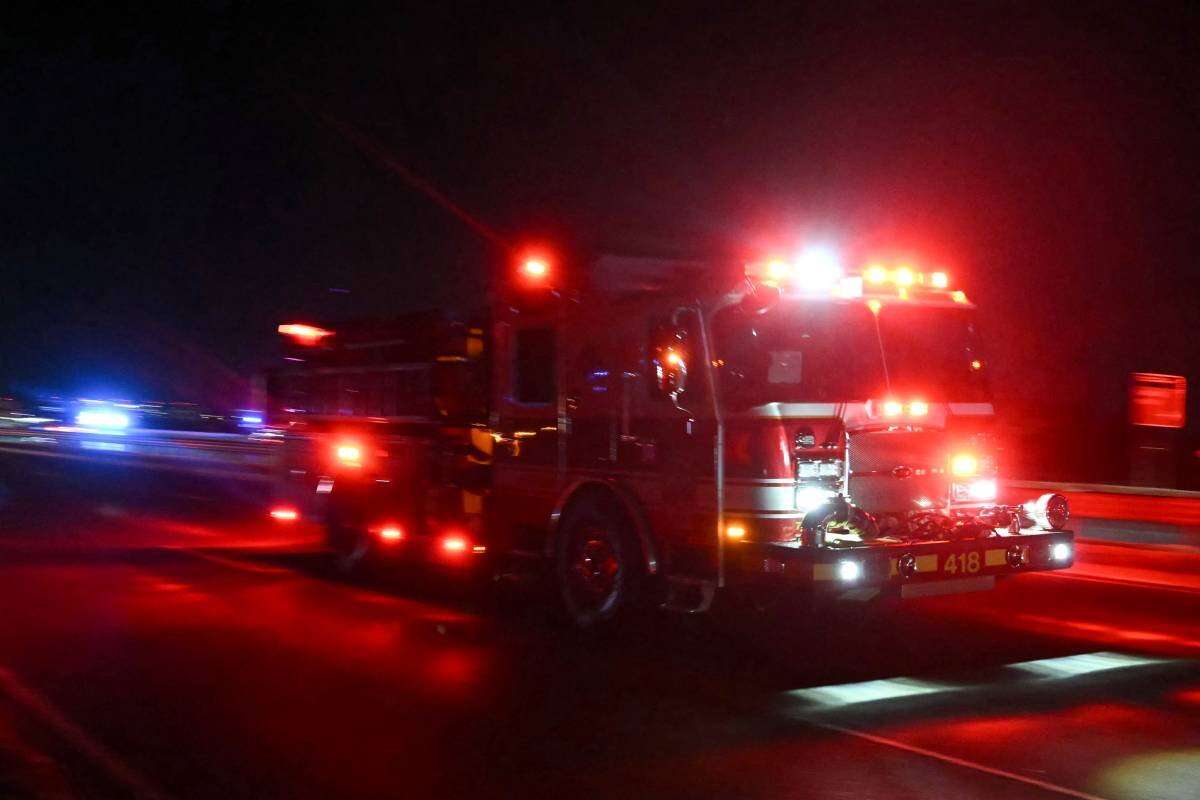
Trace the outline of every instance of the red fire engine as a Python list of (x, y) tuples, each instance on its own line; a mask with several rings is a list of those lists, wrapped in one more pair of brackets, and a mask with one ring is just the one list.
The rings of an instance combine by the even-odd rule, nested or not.
[(994, 414), (973, 306), (942, 272), (922, 273), (902, 264), (874, 263), (848, 274), (831, 252), (813, 248), (792, 261), (765, 260), (722, 282), (705, 264), (603, 256), (577, 272), (538, 257), (521, 261), (488, 313), (473, 317), (427, 314), (329, 330), (294, 323), (280, 328), (294, 340), (288, 363), (270, 377), (271, 417), (287, 427), (277, 516), (310, 516), (325, 524), (329, 545), (344, 566), (386, 557), (507, 571), (521, 561), (550, 570), (569, 617), (584, 626), (610, 620), (652, 598), (679, 610), (706, 610), (718, 589), (747, 587), (779, 597), (797, 594), (864, 600), (887, 595), (910, 597), (991, 588), (997, 577), (1069, 567), (1074, 555), (1067, 500), (1052, 493), (1015, 507), (998, 503)]

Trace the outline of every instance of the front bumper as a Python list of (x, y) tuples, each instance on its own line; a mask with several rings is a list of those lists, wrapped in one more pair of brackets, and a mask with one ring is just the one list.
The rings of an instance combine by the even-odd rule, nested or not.
[(727, 581), (730, 585), (771, 583), (805, 588), (832, 595), (867, 596), (894, 591), (906, 597), (988, 588), (997, 576), (1068, 569), (1074, 562), (1074, 534), (1070, 531), (1040, 531), (1027, 533), (990, 536), (976, 539), (909, 542), (869, 542), (861, 545), (815, 548), (789, 543), (744, 542), (731, 545), (726, 551)]

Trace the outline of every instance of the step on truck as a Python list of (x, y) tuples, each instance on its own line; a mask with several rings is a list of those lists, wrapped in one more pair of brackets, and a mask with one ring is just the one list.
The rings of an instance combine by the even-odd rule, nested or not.
[(719, 592), (753, 592), (758, 598), (823, 598), (857, 601), (987, 590), (1003, 577), (1070, 567), (1075, 553), (1066, 497), (1052, 492), (1016, 505), (998, 502), (999, 455), (987, 360), (971, 303), (943, 271), (922, 272), (902, 263), (872, 262), (848, 271), (830, 251), (814, 248), (791, 260), (763, 259), (732, 270), (689, 261), (603, 256), (578, 267), (534, 255), (516, 260), (485, 310), (472, 314), (433, 312), (347, 325), (280, 324), (287, 351), (268, 379), (270, 423), (283, 434), (271, 514), (285, 523), (305, 518), (321, 525), (340, 566), (395, 559), (449, 571), (547, 571), (570, 618), (581, 627), (608, 622), (653, 598), (670, 609), (705, 611)]

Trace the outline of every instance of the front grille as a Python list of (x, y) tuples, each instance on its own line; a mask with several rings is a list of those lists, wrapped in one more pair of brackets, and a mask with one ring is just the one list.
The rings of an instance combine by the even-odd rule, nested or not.
[(852, 475), (891, 475), (896, 468), (905, 467), (917, 474), (942, 469), (939, 457), (945, 452), (947, 445), (945, 432), (939, 431), (899, 431), (856, 432), (850, 435), (848, 448), (849, 466)]
[(948, 442), (945, 431), (922, 431), (896, 430), (852, 433), (849, 438), (848, 451), (850, 476), (849, 497), (851, 502), (873, 515), (905, 513), (940, 505), (945, 501), (949, 488), (944, 463)]

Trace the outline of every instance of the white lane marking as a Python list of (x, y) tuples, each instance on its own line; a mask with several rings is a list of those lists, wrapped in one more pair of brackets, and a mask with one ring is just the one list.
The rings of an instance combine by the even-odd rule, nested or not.
[[(844, 684), (813, 687), (787, 691), (787, 695), (813, 706), (826, 709), (926, 695), (982, 690), (999, 684), (946, 684), (914, 677), (898, 677)], [(1005, 666), (1024, 675), (1005, 684), (1017, 687), (1034, 685), (1034, 678), (1063, 680), (1094, 673), (1123, 669), (1170, 664), (1172, 659), (1104, 651), (1012, 663)]]
[(130, 790), (134, 797), (152, 799), (168, 797), (106, 747), (65, 716), (50, 700), (19, 680), (15, 674), (4, 667), (0, 667), (0, 688), (13, 700), (35, 716), (87, 759), (107, 773), (111, 778)]
[(822, 707), (840, 707), (854, 704), (875, 702), (922, 695), (960, 690), (962, 687), (941, 684), (914, 678), (882, 679), (849, 684), (833, 685), (793, 690), (787, 693), (791, 696)]
[(217, 555), (189, 547), (175, 546), (167, 546), (159, 549), (174, 552), (180, 552), (230, 568), (242, 571), (263, 574), (293, 574), (292, 570), (280, 567), (262, 565)]
[(1082, 800), (1109, 800), (1100, 796), (1076, 790), (1046, 781), (1012, 772), (896, 740), (837, 725), (809, 720), (815, 726), (846, 735), (947, 763), (1037, 787), (1050, 792)]

